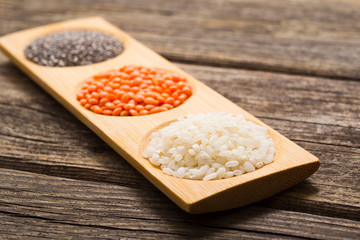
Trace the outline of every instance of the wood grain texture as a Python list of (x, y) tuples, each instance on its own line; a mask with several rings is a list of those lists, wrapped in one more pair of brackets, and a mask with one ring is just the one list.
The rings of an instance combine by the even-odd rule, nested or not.
[[(355, 239), (359, 237), (360, 223), (356, 221), (320, 216), (298, 212), (279, 210), (257, 205), (225, 212), (201, 215), (190, 215), (180, 210), (167, 199), (162, 197), (161, 193), (154, 189), (138, 189), (112, 184), (95, 183), (84, 181), (72, 180), (10, 170), (0, 169), (0, 220), (4, 222), (0, 227), (1, 234), (14, 235), (20, 231), (28, 230), (23, 236), (29, 238), (38, 238), (45, 237), (49, 239), (58, 238), (65, 239), (79, 238), (83, 239), (116, 238), (166, 239), (170, 238), (181, 239), (195, 238), (208, 239), (263, 239), (267, 238), (286, 239), (302, 238), (313, 239)], [(18, 186), (17, 191), (13, 191), (14, 185)], [(40, 199), (35, 202), (30, 199)]]
[[(205, 213), (229, 209), (253, 203), (273, 195), (302, 181), (314, 173), (320, 166), (319, 160), (313, 155), (289, 140), (247, 112), (184, 72), (102, 18), (94, 17), (67, 21), (35, 28), (7, 35), (0, 38), (0, 48), (16, 65), (100, 137), (180, 207), (184, 210), (191, 213)], [(178, 117), (188, 114), (208, 113), (221, 111), (233, 114), (243, 114), (246, 119), (267, 128), (269, 135), (274, 141), (276, 150), (274, 162), (252, 172), (227, 179), (208, 181), (199, 181), (176, 178), (165, 174), (146, 159), (142, 157), (142, 153), (147, 147), (151, 133), (167, 125)], [(91, 75), (130, 64), (134, 64), (165, 69), (185, 76), (193, 88), (193, 95), (185, 102), (173, 110), (151, 115), (134, 117), (116, 117), (100, 115), (87, 110), (79, 104), (75, 97), (75, 93), (81, 83)], [(39, 37), (54, 32), (78, 28), (95, 30), (112, 34), (124, 42), (125, 50), (121, 55), (105, 62), (81, 67), (54, 68), (40, 66), (31, 62), (25, 58), (23, 51), (30, 42)]]
[[(346, 84), (342, 81), (277, 74), (179, 64), (179, 66), (238, 104), (244, 106), (261, 119), (320, 158), (322, 165), (318, 172), (308, 180), (263, 203), (275, 208), (312, 213), (328, 216), (359, 220), (360, 210), (359, 181), (360, 141), (359, 127), (351, 124), (356, 124), (360, 114), (357, 93), (360, 89), (360, 84), (350, 81)], [(0, 93), (1, 122), (5, 123), (1, 129), (1, 163), (3, 167), (29, 171), (56, 176), (112, 183), (141, 189), (152, 188), (150, 184), (128, 164), (60, 105), (5, 59), (2, 57), (0, 72), (0, 88), (7, 90)], [(300, 104), (304, 94), (316, 94), (318, 98), (311, 98)], [(289, 91), (288, 100), (275, 97)], [(130, 179), (123, 176), (135, 176)], [(318, 97), (324, 100), (319, 102)]]
[(4, 23), (0, 31), (0, 35), (52, 22), (93, 15), (99, 15), (104, 17), (129, 33), (170, 60), (218, 66), (254, 69), (323, 76), (351, 79), (358, 79), (360, 75), (359, 65), (360, 59), (360, 3), (355, 0), (336, 1), (332, 0), (305, 0), (287, 1), (277, 0), (273, 1), (259, 0), (250, 1), (244, 0), (220, 0), (216, 1), (200, 0), (185, 0), (173, 1), (155, 0), (150, 4), (145, 0), (107, 0), (100, 3), (92, 0), (73, 1), (69, 0), (62, 1), (50, 0), (45, 2), (40, 0), (0, 0), (0, 22)]
[[(206, 1), (206, 7), (201, 6), (202, 1), (107, 1), (84, 0), (78, 1), (0, 0), (0, 35), (57, 21), (92, 15), (102, 15), (166, 57), (181, 62), (191, 62), (197, 65), (181, 64), (177, 65), (250, 112), (321, 159), (322, 164), (319, 170), (307, 180), (279, 194), (248, 207), (209, 215), (188, 217), (114, 151), (0, 54), (0, 169), (0, 177), (3, 187), (0, 191), (0, 239), (78, 239), (85, 235), (87, 239), (107, 238), (111, 239), (128, 238), (158, 239), (211, 238), (287, 239), (302, 238), (331, 239), (359, 239), (360, 194), (359, 183), (360, 168), (359, 97), (359, 82), (343, 80), (358, 79), (359, 13), (358, 0), (294, 1)], [(328, 76), (337, 80), (231, 69), (227, 67), (261, 69), (271, 71)], [(46, 176), (58, 176), (82, 181), (65, 180)], [(228, 68), (197, 66), (202, 64), (223, 66)], [(16, 169), (39, 174), (12, 171), (7, 169)]]

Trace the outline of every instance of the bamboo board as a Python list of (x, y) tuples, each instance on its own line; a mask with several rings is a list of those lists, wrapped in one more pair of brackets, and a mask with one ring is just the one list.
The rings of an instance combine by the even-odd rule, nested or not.
[[(300, 182), (315, 172), (320, 164), (317, 158), (277, 132), (238, 106), (205, 85), (137, 41), (127, 34), (103, 19), (98, 17), (91, 17), (52, 24), (10, 34), (0, 38), (0, 48), (16, 65), (100, 137), (181, 208), (190, 213), (201, 213), (217, 211), (243, 206), (261, 200)], [(166, 175), (157, 167), (153, 166), (148, 160), (143, 158), (141, 154), (149, 142), (149, 137), (152, 132), (166, 125), (178, 117), (191, 113), (199, 113), (218, 112), (220, 111), (234, 114), (243, 113), (247, 119), (268, 128), (268, 132), (275, 142), (276, 152), (274, 162), (264, 166), (256, 171), (228, 179), (205, 181), (180, 179)], [(82, 107), (76, 99), (76, 92), (79, 86), (86, 78), (103, 71), (115, 69), (128, 64), (133, 64), (166, 69), (180, 74), (186, 77), (193, 88), (194, 94), (184, 103), (173, 110), (151, 115), (135, 117), (115, 117), (96, 114)], [(26, 46), (39, 37), (50, 33), (71, 29), (85, 29), (101, 31), (115, 36), (124, 42), (125, 51), (115, 58), (99, 63), (85, 66), (71, 67), (46, 67), (38, 65), (26, 59), (23, 52)]]

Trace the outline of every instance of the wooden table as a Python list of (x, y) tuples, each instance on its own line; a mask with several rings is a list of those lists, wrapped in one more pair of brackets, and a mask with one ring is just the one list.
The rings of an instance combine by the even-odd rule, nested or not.
[(170, 239), (197, 238), (227, 239), (302, 238), (325, 239), (360, 239), (360, 4), (357, 0), (250, 1), (218, 0), (174, 1), (154, 0), (118, 1), (114, 0), (100, 1), (90, 0), (40, 1), (0, 0), (0, 35), (53, 22), (80, 17), (98, 15), (104, 17), (211, 87), (236, 103), (321, 159), (321, 167), (315, 174), (305, 181), (277, 195), (252, 205), (234, 210), (203, 215), (189, 215), (181, 210), (101, 140), (14, 66), (4, 55), (0, 56), (0, 238), (39, 239), (78, 239), (129, 238)]

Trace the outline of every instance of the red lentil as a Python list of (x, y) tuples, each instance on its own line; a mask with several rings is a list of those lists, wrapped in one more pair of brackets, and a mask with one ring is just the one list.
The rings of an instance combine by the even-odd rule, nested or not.
[(175, 108), (181, 104), (192, 95), (192, 90), (190, 85), (185, 78), (177, 74), (168, 72), (160, 69), (129, 65), (116, 70), (112, 70), (107, 72), (98, 74), (86, 80), (83, 86), (76, 96), (82, 106), (98, 114), (117, 116), (135, 116), (151, 114), (166, 111)]

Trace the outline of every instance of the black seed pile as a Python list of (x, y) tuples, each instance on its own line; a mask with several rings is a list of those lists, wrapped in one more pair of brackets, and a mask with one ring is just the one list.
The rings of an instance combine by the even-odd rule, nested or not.
[(26, 58), (40, 65), (54, 67), (77, 66), (87, 65), (104, 61), (117, 56), (124, 50), (123, 43), (114, 37), (106, 34), (94, 31), (84, 30), (71, 30), (69, 31), (55, 33), (39, 38), (32, 42), (25, 50), (25, 54)]

